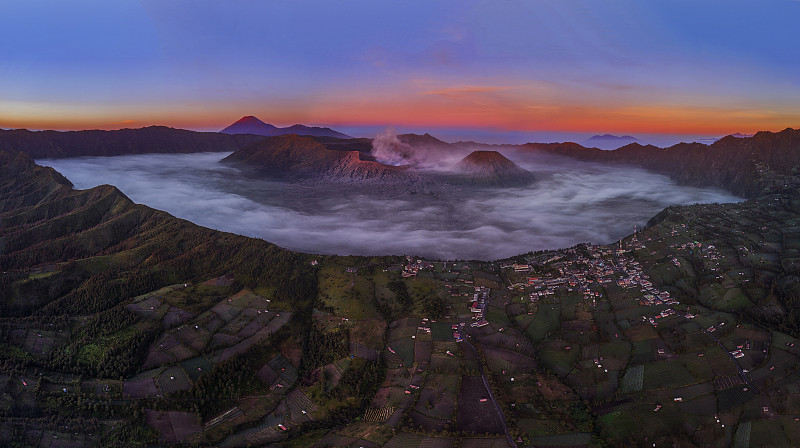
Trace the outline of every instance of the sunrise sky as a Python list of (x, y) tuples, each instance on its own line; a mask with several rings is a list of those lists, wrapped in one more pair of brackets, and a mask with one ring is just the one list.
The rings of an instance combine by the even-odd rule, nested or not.
[(800, 126), (800, 0), (701, 1), (667, 0), (412, 1), (368, 0), (304, 1), (206, 0), (70, 1), (4, 0), (0, 20), (0, 127), (43, 129), (122, 128), (159, 124), (198, 130), (219, 130), (245, 115), (254, 115), (274, 125), (304, 124), (329, 126), (356, 136), (369, 136), (386, 127), (458, 138), (509, 136), (512, 140), (602, 133), (696, 135), (716, 136)]

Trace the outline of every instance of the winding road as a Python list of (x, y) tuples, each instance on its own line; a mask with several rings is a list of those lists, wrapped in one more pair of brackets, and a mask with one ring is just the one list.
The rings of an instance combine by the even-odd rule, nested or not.
[[(476, 349), (469, 341), (468, 337), (462, 338), (462, 342), (467, 345), (478, 360), (478, 365), (482, 380), (491, 400), (494, 405), (504, 429), (509, 446), (517, 448), (517, 444), (513, 439), (509, 431), (507, 423), (503, 412), (499, 404), (496, 400), (493, 394)], [(466, 332), (466, 336), (472, 337), (469, 333), (470, 326), (465, 325), (462, 331)], [(486, 305), (488, 308), (488, 299)]]

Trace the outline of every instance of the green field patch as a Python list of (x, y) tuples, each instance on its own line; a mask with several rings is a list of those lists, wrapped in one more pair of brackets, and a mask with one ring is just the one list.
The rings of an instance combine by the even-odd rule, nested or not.
[(558, 447), (581, 446), (587, 446), (592, 436), (590, 433), (574, 433), (570, 434), (563, 434), (548, 436), (531, 437), (531, 441), (534, 446), (541, 447)]
[(59, 271), (55, 270), (51, 270), (53, 271), (37, 273), (28, 275), (27, 281), (34, 280), (38, 280), (49, 277), (53, 275), (58, 273)]
[(797, 446), (791, 444), (783, 428), (785, 425), (777, 419), (760, 419), (752, 422), (750, 437), (751, 443), (756, 440), (756, 446), (771, 447), (786, 447)]
[[(527, 312), (514, 316), (511, 319), (513, 323), (523, 330), (527, 330), (527, 329), (534, 320), (536, 316), (535, 317), (535, 313), (528, 314)], [(467, 318), (471, 317), (468, 314), (466, 317)], [(461, 316), (458, 317), (461, 318)]]
[(773, 331), (772, 334), (771, 346), (774, 347), (785, 350), (790, 344), (795, 344), (795, 347), (800, 347), (800, 340), (799, 340), (779, 331)]
[(707, 382), (691, 385), (679, 388), (675, 388), (671, 390), (672, 399), (673, 398), (679, 397), (685, 401), (692, 400), (702, 396), (714, 394), (715, 390), (713, 382)]
[(491, 306), (491, 305), (487, 307), (485, 315), (486, 320), (494, 324), (502, 326), (506, 325), (510, 325), (511, 322), (508, 317), (504, 309), (499, 307)]
[(430, 278), (417, 277), (406, 281), (410, 292), (412, 296), (417, 295), (420, 297), (427, 297), (436, 293), (438, 289), (438, 283), (434, 280)]
[(450, 323), (440, 322), (435, 322), (430, 324), (431, 332), (432, 337), (434, 341), (453, 341), (453, 331)]
[(760, 387), (770, 386), (781, 381), (783, 379), (791, 376), (800, 369), (800, 359), (794, 355), (785, 351), (778, 349), (773, 349), (769, 360), (762, 366), (752, 371), (749, 375), (753, 382)]
[(734, 448), (749, 448), (750, 446), (752, 422), (748, 421), (739, 424), (735, 433), (734, 442)]
[(628, 368), (623, 377), (621, 383), (621, 393), (629, 393), (641, 391), (644, 383), (644, 365), (636, 365)]
[(200, 356), (190, 359), (181, 362), (180, 365), (186, 372), (189, 377), (192, 381), (196, 380), (202, 374), (211, 371), (212, 365), (204, 356)]
[(420, 445), (425, 438), (424, 436), (417, 434), (408, 433), (404, 432), (399, 432), (387, 442), (383, 447), (386, 448), (415, 448), (420, 447)]
[(170, 394), (178, 391), (190, 389), (192, 384), (186, 372), (179, 366), (175, 365), (169, 367), (159, 374), (157, 378), (157, 383), (162, 394)]
[[(328, 306), (333, 307), (337, 315), (346, 316), (352, 319), (365, 319), (379, 316), (371, 304), (372, 295), (393, 294), (387, 289), (374, 286), (372, 282), (365, 278), (361, 274), (346, 272), (345, 266), (336, 264), (322, 266), (319, 273), (319, 297), (322, 303)], [(386, 273), (380, 273), (375, 276), (379, 277)]]
[(530, 323), (525, 330), (529, 337), (535, 341), (542, 341), (549, 334), (557, 330), (560, 322), (560, 304), (539, 304), (538, 309)]
[(149, 379), (156, 378), (165, 368), (160, 367), (158, 368), (151, 369), (144, 371), (140, 372), (131, 378), (127, 379), (127, 381), (139, 381), (145, 379)]
[(293, 384), (297, 379), (297, 371), (289, 362), (286, 358), (279, 354), (273, 358), (268, 362), (269, 367), (276, 373), (284, 380), (289, 384)]
[(625, 334), (631, 341), (636, 342), (659, 338), (655, 329), (651, 325), (647, 323), (643, 323), (632, 327), (631, 330), (626, 331)]
[(579, 350), (574, 348), (571, 350), (567, 351), (563, 349), (559, 350), (547, 349), (540, 350), (540, 358), (543, 364), (549, 368), (560, 377), (566, 377), (572, 370), (579, 357)]
[(136, 251), (130, 250), (111, 255), (95, 256), (81, 259), (76, 261), (77, 265), (83, 270), (90, 273), (95, 274), (101, 273), (118, 266), (125, 266), (127, 260), (134, 260), (144, 258), (137, 256)]
[[(390, 427), (377, 423), (360, 422), (353, 423), (335, 430), (336, 434), (343, 436), (367, 441), (379, 445), (385, 444), (393, 435), (395, 431)], [(302, 447), (312, 446), (309, 444)]]
[[(430, 368), (434, 371), (445, 373), (459, 373), (462, 363), (458, 357), (454, 356), (438, 354), (433, 354), (430, 363)], [(450, 352), (455, 353), (459, 352)]]
[(598, 417), (598, 422), (611, 437), (616, 440), (621, 442), (627, 439), (627, 435), (633, 433), (638, 433), (641, 429), (639, 422), (633, 417), (633, 413), (627, 408), (623, 408)]
[(325, 366), (324, 370), (325, 374), (325, 390), (328, 391), (332, 390), (336, 387), (346, 371), (350, 368), (351, 359), (347, 357), (339, 360), (331, 364)]
[(636, 306), (619, 310), (614, 313), (614, 317), (617, 321), (626, 320), (630, 322), (635, 322), (637, 323), (642, 321), (642, 316), (651, 316), (656, 313), (667, 307), (644, 306), (640, 306), (637, 302)]
[(387, 346), (393, 350), (394, 350), (395, 354), (400, 357), (405, 366), (411, 366), (414, 361), (414, 353), (415, 339), (413, 339), (409, 336), (392, 340)]
[(651, 403), (633, 405), (628, 411), (634, 419), (638, 422), (639, 428), (631, 432), (638, 438), (644, 436), (651, 437), (661, 434), (680, 431), (685, 427), (697, 427), (697, 417), (682, 412), (675, 402), (663, 402), (658, 412), (654, 412), (655, 406)]
[(259, 296), (263, 297), (270, 300), (274, 298), (275, 288), (276, 287), (259, 286), (253, 289), (253, 292)]
[(284, 444), (285, 448), (304, 448), (312, 446), (317, 446), (317, 442), (321, 441), (329, 431), (326, 427), (325, 429), (309, 430), (293, 437)]
[(717, 411), (717, 397), (712, 394), (706, 394), (706, 395), (690, 400), (684, 397), (682, 402), (674, 402), (682, 414), (689, 414), (702, 417), (707, 417), (716, 413)]
[(732, 388), (717, 392), (717, 399), (718, 407), (720, 412), (727, 412), (741, 406), (754, 398), (758, 396), (753, 390), (743, 391), (744, 387), (734, 387)]
[(698, 381), (681, 361), (677, 359), (673, 359), (650, 363), (645, 366), (644, 383), (643, 388), (648, 390), (651, 389), (660, 389), (672, 387), (679, 387), (696, 383)]
[(631, 343), (632, 350), (631, 353), (631, 362), (638, 364), (647, 364), (656, 360), (656, 349), (653, 348), (657, 339), (648, 339), (644, 340), (636, 340)]
[(619, 341), (621, 342), (611, 342), (600, 345), (599, 352), (599, 356), (606, 358), (613, 358), (627, 362), (631, 351), (631, 344)]
[(561, 320), (565, 321), (576, 320), (576, 305), (583, 304), (583, 298), (582, 294), (575, 295), (577, 294), (571, 294), (564, 296), (560, 298), (561, 302)]

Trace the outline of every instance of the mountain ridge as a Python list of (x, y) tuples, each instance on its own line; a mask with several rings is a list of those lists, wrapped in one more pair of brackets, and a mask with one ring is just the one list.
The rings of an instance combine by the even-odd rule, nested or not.
[(630, 164), (658, 173), (667, 175), (682, 184), (697, 186), (716, 186), (746, 197), (754, 197), (771, 189), (781, 187), (770, 182), (774, 177), (767, 174), (790, 175), (793, 167), (800, 165), (800, 130), (789, 128), (779, 132), (760, 131), (751, 137), (727, 136), (708, 145), (700, 143), (680, 143), (666, 148), (632, 143), (614, 150), (605, 150), (585, 147), (576, 143), (553, 143), (549, 144), (529, 143), (522, 146), (514, 153), (523, 157), (527, 154), (543, 153), (569, 157), (590, 162)]
[(199, 132), (162, 126), (151, 126), (140, 128), (127, 128), (118, 130), (46, 131), (32, 131), (24, 129), (0, 130), (0, 150), (21, 151), (33, 158), (61, 158), (83, 156), (111, 156), (131, 154), (213, 152), (234, 151), (263, 138), (255, 135), (234, 135), (211, 132)]

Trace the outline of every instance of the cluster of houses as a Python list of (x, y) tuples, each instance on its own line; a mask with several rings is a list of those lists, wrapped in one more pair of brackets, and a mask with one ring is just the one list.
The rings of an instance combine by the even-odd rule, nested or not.
[[(430, 323), (436, 321), (431, 321), (427, 318), (423, 318), (420, 325), (416, 328), (420, 331), (430, 334), (431, 330)], [(416, 336), (412, 336), (413, 339)]]
[[(639, 304), (643, 306), (666, 307), (652, 316), (642, 316), (642, 320), (650, 323), (653, 327), (657, 327), (659, 319), (664, 319), (677, 314), (677, 310), (673, 306), (681, 304), (666, 291), (661, 291), (654, 287), (650, 281), (648, 276), (643, 271), (639, 262), (622, 258), (619, 261), (619, 265), (625, 276), (620, 278), (617, 282), (619, 286), (627, 288), (638, 288), (642, 294), (639, 300)], [(686, 318), (694, 318), (687, 315)]]
[(475, 290), (470, 307), (470, 311), (472, 314), (472, 318), (474, 321), (470, 326), (477, 327), (482, 327), (489, 324), (485, 317), (485, 309), (487, 305), (490, 289), (483, 286), (475, 286), (474, 289)]
[[(528, 297), (531, 302), (535, 303), (544, 298), (556, 295), (557, 289), (562, 288), (569, 292), (578, 291), (582, 293), (585, 301), (591, 301), (594, 305), (601, 294), (596, 286), (614, 282), (620, 287), (628, 289), (637, 289), (641, 293), (639, 304), (643, 306), (651, 306), (661, 308), (652, 316), (642, 316), (643, 320), (657, 327), (659, 320), (678, 314), (674, 307), (680, 303), (667, 292), (655, 288), (639, 262), (625, 255), (630, 247), (613, 248), (608, 246), (599, 246), (587, 245), (584, 252), (571, 249), (563, 251), (557, 256), (547, 257), (552, 264), (548, 266), (559, 273), (554, 275), (527, 276), (525, 284), (512, 285), (512, 288), (520, 288), (528, 291)], [(527, 266), (515, 263), (504, 267), (514, 268), (517, 274)], [(712, 247), (703, 248), (704, 253), (714, 257), (719, 256)], [(687, 315), (683, 317), (691, 318), (695, 316)], [(639, 243), (633, 240), (631, 244)]]
[[(670, 245), (671, 248), (682, 251), (687, 251), (691, 254), (696, 254), (700, 257), (717, 265), (722, 260), (722, 256), (714, 245), (703, 245), (702, 243), (694, 241), (696, 242), (690, 242), (679, 244), (674, 244)], [(681, 265), (674, 256), (672, 262), (679, 266)], [(746, 248), (743, 247), (739, 249), (746, 251)]]
[(602, 294), (598, 291), (592, 290), (592, 286), (613, 282), (615, 271), (614, 264), (602, 258), (605, 255), (611, 255), (611, 251), (600, 246), (588, 246), (589, 257), (573, 249), (566, 250), (564, 255), (551, 257), (544, 261), (557, 262), (550, 266), (558, 269), (558, 275), (553, 277), (528, 276), (525, 286), (535, 288), (529, 295), (531, 301), (535, 303), (542, 298), (555, 295), (557, 288), (565, 288), (568, 292), (579, 291), (583, 294), (584, 299), (596, 301)]
[(425, 270), (433, 270), (434, 268), (433, 263), (419, 259), (415, 259), (407, 256), (406, 259), (406, 263), (403, 264), (401, 273), (401, 277), (406, 278), (412, 277), (416, 277), (420, 271)]

